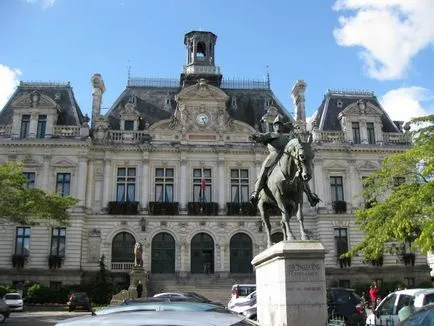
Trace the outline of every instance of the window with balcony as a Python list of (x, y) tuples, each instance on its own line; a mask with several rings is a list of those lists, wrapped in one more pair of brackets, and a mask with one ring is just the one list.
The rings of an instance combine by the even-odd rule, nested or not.
[(133, 131), (134, 129), (134, 120), (125, 120), (124, 125), (124, 130), (129, 131)]
[(52, 230), (51, 243), (51, 247), (50, 254), (53, 256), (64, 257), (65, 255), (65, 246), (66, 232), (66, 228), (53, 228)]
[(15, 250), (15, 255), (24, 257), (28, 257), (29, 255), (30, 239), (30, 231), (31, 231), (30, 227), (17, 227), (16, 229)]
[(20, 138), (27, 138), (29, 137), (30, 121), (30, 115), (24, 115), (22, 116), (20, 134)]
[(353, 143), (356, 144), (360, 144), (361, 142), (360, 134), (360, 130), (359, 123), (357, 122), (352, 122), (352, 127), (353, 139)]
[(193, 169), (193, 202), (212, 202), (212, 186), (211, 169)]
[(131, 202), (135, 201), (136, 179), (136, 168), (118, 168), (117, 172), (116, 195), (116, 202)]
[(343, 178), (342, 176), (330, 176), (331, 197), (333, 208), (334, 208), (336, 213), (342, 213), (346, 212), (346, 203), (344, 199)]
[(155, 202), (174, 202), (174, 168), (156, 168), (155, 179)]
[(27, 189), (31, 189), (35, 188), (35, 173), (33, 172), (23, 172), (24, 177), (29, 181), (27, 183), (22, 186)]
[(231, 169), (231, 202), (236, 203), (242, 203), (249, 202), (249, 174), (247, 169)]
[(69, 196), (70, 194), (71, 180), (71, 174), (69, 173), (57, 173), (56, 182), (56, 193), (62, 196)]
[(37, 128), (37, 132), (36, 137), (39, 138), (43, 138), (45, 137), (47, 121), (47, 115), (39, 115), (38, 120)]
[(346, 253), (347, 251), (348, 253), (348, 243), (347, 228), (335, 228), (334, 231), (335, 246), (337, 259), (341, 266), (342, 267), (350, 266), (351, 264), (351, 258), (340, 258), (341, 255)]
[(368, 143), (370, 144), (374, 144), (376, 143), (375, 136), (374, 123), (370, 122), (369, 122), (366, 124), (367, 128)]

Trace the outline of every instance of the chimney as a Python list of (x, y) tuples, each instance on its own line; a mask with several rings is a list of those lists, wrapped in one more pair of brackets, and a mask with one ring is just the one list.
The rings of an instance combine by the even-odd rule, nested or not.
[(92, 95), (93, 99), (92, 104), (92, 117), (91, 126), (93, 129), (96, 119), (101, 115), (101, 111), (102, 95), (105, 91), (105, 87), (101, 74), (97, 73), (95, 73), (91, 79), (92, 86), (93, 88)]
[(293, 87), (292, 92), (292, 97), (295, 109), (296, 109), (296, 121), (299, 125), (301, 127), (303, 126), (305, 130), (306, 121), (305, 102), (305, 98), (304, 94), (306, 89), (307, 84), (302, 80), (297, 80), (297, 81)]

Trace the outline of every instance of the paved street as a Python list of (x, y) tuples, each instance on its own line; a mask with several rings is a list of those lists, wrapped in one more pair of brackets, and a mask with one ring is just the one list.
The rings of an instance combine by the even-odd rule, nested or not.
[(24, 312), (12, 312), (10, 317), (6, 321), (4, 325), (27, 325), (38, 326), (55, 325), (59, 321), (68, 318), (78, 316), (91, 314), (89, 312), (81, 311), (77, 312), (57, 311), (26, 311)]

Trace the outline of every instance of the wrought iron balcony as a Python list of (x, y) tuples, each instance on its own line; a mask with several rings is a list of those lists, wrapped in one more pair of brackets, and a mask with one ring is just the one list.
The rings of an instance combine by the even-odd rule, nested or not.
[(227, 215), (238, 215), (251, 216), (255, 216), (257, 213), (257, 209), (249, 202), (243, 202), (239, 203), (235, 202), (228, 202), (227, 205)]
[(64, 259), (64, 257), (63, 256), (55, 255), (52, 255), (48, 256), (48, 265), (50, 269), (55, 269), (60, 268)]
[(135, 201), (125, 202), (110, 201), (108, 207), (108, 213), (111, 215), (134, 215), (138, 214), (138, 208), (139, 202)]
[(339, 214), (346, 213), (347, 209), (347, 202), (345, 201), (334, 201), (332, 204), (332, 206), (336, 214)]
[(210, 202), (189, 202), (187, 206), (188, 214), (191, 215), (218, 215), (218, 203)]
[(28, 257), (23, 255), (15, 254), (11, 256), (12, 264), (13, 267), (16, 268), (23, 268)]
[(178, 202), (149, 202), (149, 213), (152, 215), (178, 215), (179, 213)]

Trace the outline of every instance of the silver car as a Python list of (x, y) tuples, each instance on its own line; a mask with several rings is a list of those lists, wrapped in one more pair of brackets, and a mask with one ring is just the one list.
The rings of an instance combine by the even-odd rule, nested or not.
[(0, 323), (2, 323), (9, 317), (10, 313), (10, 309), (9, 307), (4, 300), (0, 298)]
[(59, 322), (55, 326), (94, 326), (98, 325), (107, 326), (158, 326), (166, 325), (189, 326), (243, 326), (252, 325), (254, 324), (243, 316), (234, 314), (229, 312), (201, 311), (192, 312), (192, 311), (137, 311), (135, 312), (125, 312), (110, 314), (91, 316), (84, 316), (67, 319)]

